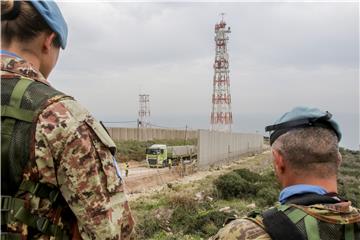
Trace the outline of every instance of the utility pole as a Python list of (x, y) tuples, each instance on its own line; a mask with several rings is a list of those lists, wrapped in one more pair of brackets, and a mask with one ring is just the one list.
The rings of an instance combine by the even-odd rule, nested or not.
[(186, 125), (185, 132), (185, 142), (184, 142), (186, 146), (187, 140), (187, 133), (188, 125)]

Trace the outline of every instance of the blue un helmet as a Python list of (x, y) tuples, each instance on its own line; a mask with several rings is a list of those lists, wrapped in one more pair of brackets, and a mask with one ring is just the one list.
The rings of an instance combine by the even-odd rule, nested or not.
[(52, 30), (57, 34), (60, 41), (61, 49), (65, 49), (67, 41), (68, 31), (67, 25), (57, 4), (52, 0), (41, 1), (35, 0), (30, 0), (31, 5), (33, 6), (42, 17)]
[(340, 141), (342, 136), (339, 125), (336, 121), (332, 119), (332, 114), (327, 111), (323, 112), (316, 108), (300, 107), (296, 107), (290, 111), (286, 113), (281, 117), (272, 125), (266, 127), (265, 130), (270, 132), (270, 146), (274, 143), (276, 139), (287, 132), (296, 128), (317, 127), (321, 127), (329, 129), (334, 131), (339, 141)]

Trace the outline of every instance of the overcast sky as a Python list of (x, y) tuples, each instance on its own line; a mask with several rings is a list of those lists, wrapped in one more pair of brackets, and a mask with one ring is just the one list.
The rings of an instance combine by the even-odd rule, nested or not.
[(160, 126), (174, 127), (209, 128), (215, 47), (214, 38), (214, 24), (221, 19), (218, 13), (225, 12), (225, 20), (232, 31), (228, 45), (230, 61), (230, 76), (234, 124), (233, 129), (238, 132), (264, 132), (264, 126), (271, 124), (283, 113), (298, 105), (311, 106), (330, 111), (339, 121), (344, 133), (342, 146), (359, 149), (359, 3), (353, 3), (142, 3), (93, 2), (89, 3), (70, 3), (59, 3), (69, 27), (68, 48), (61, 53), (57, 67), (50, 77), (53, 86), (73, 96), (91, 111), (97, 119), (105, 121), (124, 121), (137, 119), (138, 103), (138, 93), (150, 93), (151, 117), (152, 122)]

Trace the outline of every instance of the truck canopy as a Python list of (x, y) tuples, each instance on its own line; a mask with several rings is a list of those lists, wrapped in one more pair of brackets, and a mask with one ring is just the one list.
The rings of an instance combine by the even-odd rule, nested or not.
[(165, 150), (166, 149), (166, 145), (164, 144), (154, 144), (147, 149), (164, 149)]
[(190, 145), (186, 145), (182, 146), (168, 146), (168, 153), (173, 156), (173, 157), (178, 156), (190, 155), (196, 153), (196, 146)]

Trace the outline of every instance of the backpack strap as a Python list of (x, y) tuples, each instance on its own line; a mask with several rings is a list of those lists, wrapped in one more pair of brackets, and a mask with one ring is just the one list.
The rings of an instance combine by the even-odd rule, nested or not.
[(38, 182), (34, 182), (29, 180), (23, 180), (20, 185), (19, 188), (19, 192), (17, 193), (24, 191), (24, 192), (28, 192), (38, 197), (43, 198), (49, 199), (52, 204), (53, 204), (59, 200), (60, 193), (59, 189), (55, 187), (51, 187), (46, 184)]
[[(330, 196), (314, 194), (312, 194), (297, 195), (287, 201), (285, 205), (281, 205), (270, 209), (266, 211), (262, 214), (264, 224), (266, 232), (270, 235), (273, 240), (284, 240), (288, 239), (293, 240), (320, 240), (320, 235), (319, 220), (315, 217), (296, 207), (292, 204), (306, 206), (317, 204), (331, 204), (338, 203), (342, 201), (340, 198), (335, 198)], [(344, 224), (344, 240), (355, 240), (355, 223)], [(306, 236), (300, 231), (297, 225), (300, 221), (303, 221), (305, 228)]]
[(356, 224), (352, 223), (354, 224), (349, 224), (345, 225), (345, 232), (344, 236), (345, 240), (354, 240), (355, 238), (355, 234), (354, 225)]
[(1, 105), (1, 117), (7, 117), (1, 124), (2, 140), (2, 144), (1, 151), (3, 160), (6, 158), (6, 154), (9, 148), (10, 141), (14, 126), (17, 119), (29, 122), (32, 122), (32, 119), (30, 119), (34, 114), (30, 111), (24, 110), (20, 108), (22, 98), (26, 90), (33, 81), (26, 78), (19, 78), (19, 79), (14, 88), (11, 94), (9, 105)]
[(296, 226), (284, 212), (279, 210), (276, 208), (272, 208), (262, 213), (263, 219), (263, 223), (265, 227), (266, 232), (270, 235), (273, 240), (305, 240), (305, 238), (298, 228)]
[(308, 240), (319, 240), (320, 238), (320, 233), (317, 219), (310, 215), (308, 215), (304, 218), (304, 222), (307, 236)]

